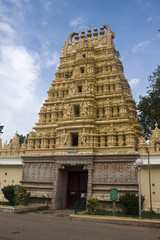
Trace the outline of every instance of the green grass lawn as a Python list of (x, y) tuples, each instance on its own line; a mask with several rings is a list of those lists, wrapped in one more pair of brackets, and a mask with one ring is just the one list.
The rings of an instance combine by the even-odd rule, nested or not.
[(9, 203), (10, 202), (4, 202), (0, 201), (0, 205), (11, 206)]
[[(142, 219), (160, 219), (160, 212), (159, 214), (154, 212), (155, 211), (149, 212), (151, 211), (143, 211), (142, 214)], [(100, 210), (99, 210), (94, 214), (92, 215), (98, 215), (109, 216), (113, 216), (113, 212), (112, 211), (102, 210), (104, 209)], [(125, 217), (138, 218), (138, 215), (127, 215), (119, 211), (116, 211), (115, 216), (120, 217)], [(86, 214), (89, 214), (87, 211)]]

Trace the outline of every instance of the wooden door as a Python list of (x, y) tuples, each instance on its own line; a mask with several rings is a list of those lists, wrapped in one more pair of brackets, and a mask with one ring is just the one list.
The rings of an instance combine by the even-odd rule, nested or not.
[(74, 208), (74, 205), (77, 200), (85, 199), (87, 194), (87, 188), (88, 176), (88, 172), (86, 171), (69, 171), (68, 174), (68, 180), (67, 197), (67, 208)]

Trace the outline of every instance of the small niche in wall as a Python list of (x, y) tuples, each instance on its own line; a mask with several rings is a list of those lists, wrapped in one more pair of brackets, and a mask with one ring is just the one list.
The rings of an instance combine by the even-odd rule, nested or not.
[(78, 91), (79, 93), (82, 92), (82, 86), (78, 86)]
[(83, 73), (84, 73), (84, 67), (80, 67), (80, 72)]
[(5, 172), (5, 175), (7, 175), (7, 172)]
[(74, 105), (74, 115), (75, 117), (79, 117), (80, 115), (80, 106), (78, 105)]
[(78, 133), (71, 133), (71, 145), (74, 146), (78, 146)]

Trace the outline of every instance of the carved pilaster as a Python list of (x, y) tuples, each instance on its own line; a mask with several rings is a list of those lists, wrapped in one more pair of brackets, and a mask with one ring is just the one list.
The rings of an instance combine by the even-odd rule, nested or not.
[(92, 196), (92, 185), (93, 173), (92, 175), (93, 171), (93, 166), (94, 165), (90, 164), (86, 166), (84, 166), (85, 171), (86, 170), (88, 170), (88, 179), (87, 194), (87, 200), (89, 200)]

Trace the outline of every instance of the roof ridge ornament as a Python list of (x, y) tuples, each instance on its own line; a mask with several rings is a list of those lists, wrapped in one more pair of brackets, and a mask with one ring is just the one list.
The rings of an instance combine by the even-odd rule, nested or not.
[(103, 29), (104, 28), (108, 30), (106, 34), (106, 35), (110, 34), (112, 37), (113, 40), (115, 38), (115, 36), (114, 32), (112, 32), (110, 27), (107, 25), (103, 25)]
[(77, 32), (74, 32), (70, 34), (68, 38), (68, 43), (71, 44), (72, 44), (72, 40), (75, 35), (77, 35)]

